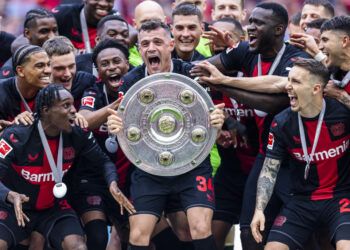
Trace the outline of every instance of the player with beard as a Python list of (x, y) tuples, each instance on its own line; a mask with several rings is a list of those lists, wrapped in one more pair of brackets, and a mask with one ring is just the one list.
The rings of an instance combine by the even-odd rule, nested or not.
[[(213, 218), (213, 234), (219, 249), (224, 249), (225, 240), (233, 224), (238, 224), (241, 212), (244, 188), (249, 173), (252, 167), (259, 148), (258, 131), (255, 124), (254, 109), (246, 106), (229, 97), (222, 92), (211, 89), (212, 98), (214, 103), (225, 103), (224, 109), (226, 118), (224, 126), (220, 136), (217, 141), (218, 152), (221, 158), (221, 164), (215, 175), (214, 180), (216, 203), (216, 208)], [(237, 43), (244, 40), (243, 30), (241, 25), (237, 20), (227, 17), (214, 22), (212, 26), (224, 32), (229, 32), (231, 38)], [(243, 126), (239, 131), (240, 134), (236, 136), (237, 131), (232, 127), (231, 123), (237, 121), (245, 125), (246, 129)], [(225, 48), (211, 45), (213, 54), (222, 52)], [(237, 71), (229, 74), (232, 76), (243, 75), (242, 73)], [(247, 137), (239, 138), (239, 135), (243, 135)], [(248, 142), (241, 140), (248, 138)]]
[[(106, 39), (115, 39), (121, 42), (126, 46), (129, 47), (130, 42), (129, 35), (129, 27), (127, 21), (119, 15), (109, 15), (101, 19), (98, 24), (97, 29), (96, 42), (97, 44), (102, 41)], [(98, 77), (96, 69), (94, 67), (92, 59), (92, 53), (84, 53), (86, 54), (77, 55), (76, 58), (77, 71), (84, 71), (94, 75)], [(129, 70), (134, 69), (134, 66), (138, 66), (143, 63), (141, 58), (137, 52), (137, 56), (135, 56), (135, 53), (130, 53), (136, 49), (134, 44), (133, 48), (129, 48), (129, 63), (130, 61)]]
[[(102, 0), (98, 1), (94, 0), (84, 0), (82, 4), (65, 4), (57, 6), (52, 11), (57, 21), (59, 29), (59, 34), (66, 37), (70, 39), (72, 43), (77, 50), (77, 54), (90, 53), (92, 48), (94, 48), (96, 43), (95, 39), (97, 32), (97, 25), (100, 20), (104, 17), (112, 13), (114, 2), (113, 0)], [(89, 39), (84, 39), (85, 35)]]
[(0, 140), (0, 164), (2, 179), (0, 186), (2, 215), (6, 215), (1, 222), (0, 241), (1, 249), (8, 249), (29, 236), (32, 230), (36, 230), (46, 237), (49, 245), (57, 249), (86, 249), (83, 239), (83, 235), (78, 218), (64, 197), (67, 189), (57, 190), (57, 183), (64, 187), (62, 180), (63, 176), (68, 172), (75, 159), (80, 156), (87, 157), (92, 162), (102, 165), (106, 182), (113, 197), (117, 200), (121, 207), (132, 213), (133, 207), (117, 187), (117, 175), (113, 164), (98, 146), (91, 132), (74, 126), (75, 109), (73, 105), (73, 99), (70, 93), (60, 85), (50, 84), (39, 92), (36, 101), (35, 109), (37, 116), (33, 125), (29, 126), (13, 126), (7, 129)]
[[(42, 8), (34, 9), (27, 12), (25, 17), (24, 26), (24, 37), (26, 37), (31, 45), (35, 45), (41, 47), (45, 41), (53, 37), (58, 35), (58, 29), (56, 21), (54, 17), (50, 12)], [(0, 79), (9, 78), (15, 76), (15, 70), (13, 67), (13, 62), (11, 57), (5, 63), (1, 69)]]
[[(117, 151), (109, 151), (104, 144), (109, 137), (109, 135), (106, 123), (108, 114), (107, 109), (110, 108), (114, 110), (119, 106), (118, 89), (121, 78), (127, 73), (129, 64), (127, 59), (129, 55), (127, 47), (120, 42), (114, 39), (105, 39), (96, 45), (92, 57), (101, 80), (85, 91), (81, 103), (80, 113), (87, 119), (90, 129), (93, 130), (96, 140), (102, 149), (109, 157), (114, 164), (117, 170), (119, 178), (118, 187), (122, 189), (127, 196), (130, 183), (129, 182), (128, 174), (132, 169), (129, 162), (119, 147)], [(119, 233), (126, 230), (127, 218), (119, 216), (114, 212), (118, 210), (118, 205), (105, 187), (103, 176), (95, 164), (93, 164), (85, 159), (81, 159), (79, 163), (78, 170), (74, 178), (74, 192), (71, 198), (72, 205), (78, 213), (82, 220), (87, 238), (87, 245), (89, 249), (105, 249), (108, 241), (107, 223), (111, 222), (119, 229)], [(120, 237), (122, 242), (122, 249), (126, 249), (127, 241), (124, 237)]]
[(271, 195), (281, 163), (283, 158), (288, 158), (292, 176), (294, 180), (293, 197), (288, 204), (284, 207), (275, 221), (270, 233), (267, 244), (265, 249), (294, 249), (301, 248), (312, 232), (322, 225), (328, 227), (333, 245), (338, 249), (348, 249), (350, 245), (349, 231), (350, 227), (350, 214), (347, 208), (349, 197), (349, 168), (350, 154), (348, 154), (350, 133), (349, 110), (334, 99), (323, 98), (323, 89), (329, 78), (329, 73), (325, 66), (315, 60), (298, 58), (289, 74), (288, 83), (286, 87), (290, 101), (291, 107), (285, 110), (276, 116), (270, 130), (266, 158), (258, 180), (256, 206), (254, 217), (251, 224), (251, 228), (255, 239), (260, 243), (262, 239), (259, 231), (264, 230), (264, 216), (263, 212)]
[[(256, 191), (256, 182), (261, 169), (264, 158), (264, 150), (266, 146), (268, 129), (274, 115), (287, 106), (287, 99), (285, 95), (271, 95), (248, 92), (244, 90), (248, 85), (252, 91), (254, 86), (267, 85), (271, 82), (276, 82), (282, 85), (287, 81), (288, 70), (293, 64), (294, 58), (299, 57), (309, 57), (306, 53), (289, 44), (285, 44), (283, 39), (288, 22), (288, 15), (286, 10), (280, 5), (276, 3), (263, 3), (257, 5), (249, 18), (249, 24), (247, 28), (249, 40), (250, 41), (232, 45), (232, 41), (228, 36), (227, 32), (225, 33), (218, 31), (208, 33), (208, 37), (214, 39), (214, 43), (224, 40), (227, 42), (217, 44), (224, 46), (231, 45), (228, 49), (219, 55), (211, 58), (206, 62), (200, 63), (198, 66), (202, 67), (211, 73), (210, 77), (200, 77), (204, 81), (217, 84), (224, 84), (217, 89), (238, 101), (251, 107), (260, 110), (255, 110), (255, 114), (256, 124), (259, 130), (259, 143), (260, 149), (251, 172), (247, 181), (243, 201), (242, 213), (240, 218), (242, 246), (246, 249), (259, 249), (264, 248), (262, 244), (258, 246), (254, 241), (251, 234), (249, 225), (254, 212), (255, 211), (250, 201), (255, 199)], [(264, 234), (272, 224), (275, 216), (278, 212), (282, 203), (289, 199), (289, 190), (288, 186), (289, 176), (286, 168), (280, 174), (278, 180), (282, 185), (276, 188), (276, 197), (271, 201), (267, 210), (267, 228)], [(241, 70), (246, 77), (236, 78), (225, 76), (218, 71), (223, 71), (234, 70)], [(192, 73), (200, 76), (199, 70), (193, 68)], [(233, 89), (224, 85), (229, 85), (243, 88), (241, 89)], [(207, 62), (213, 62), (214, 66)], [(258, 111), (263, 109), (265, 112)]]
[[(162, 215), (166, 201), (166, 197), (170, 197), (171, 192), (162, 193), (163, 185), (169, 186), (169, 180), (175, 180), (171, 183), (178, 183), (174, 189), (173, 194), (179, 195), (183, 210), (187, 212), (188, 221), (193, 242), (195, 249), (216, 249), (214, 240), (211, 234), (211, 219), (213, 211), (213, 201), (209, 200), (206, 195), (213, 197), (213, 191), (211, 188), (200, 191), (197, 188), (197, 182), (195, 176), (202, 176), (204, 182), (211, 182), (211, 174), (212, 170), (208, 157), (199, 167), (185, 174), (174, 177), (163, 177), (150, 175), (139, 169), (135, 169), (132, 175), (131, 192), (131, 197), (138, 213), (134, 216), (129, 217), (130, 229), (129, 245), (131, 249), (148, 249), (150, 238), (154, 227), (157, 221)], [(189, 76), (189, 70), (193, 65), (175, 59), (171, 59), (171, 52), (174, 48), (174, 41), (171, 40), (170, 31), (167, 25), (158, 21), (149, 21), (143, 24), (139, 32), (139, 50), (145, 64), (136, 68), (123, 77), (123, 83), (119, 88), (120, 91), (125, 93), (131, 86), (146, 75), (150, 75), (162, 72), (173, 72)], [(218, 110), (224, 105), (216, 105), (215, 115), (211, 115), (211, 122), (214, 126), (221, 127), (223, 120), (223, 116), (222, 111)], [(119, 118), (112, 116), (107, 123), (110, 129), (111, 133), (115, 134), (120, 131), (119, 122)], [(188, 195), (193, 198), (184, 198), (185, 189), (189, 191)], [(155, 206), (154, 201), (160, 202)], [(151, 202), (148, 197), (153, 200)]]

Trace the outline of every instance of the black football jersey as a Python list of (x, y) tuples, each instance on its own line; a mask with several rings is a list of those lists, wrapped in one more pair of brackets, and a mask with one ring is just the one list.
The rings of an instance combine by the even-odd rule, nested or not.
[[(350, 134), (350, 111), (334, 99), (329, 98), (325, 98), (326, 104), (326, 109), (317, 146), (314, 154), (311, 158), (310, 168), (308, 177), (305, 181), (304, 174), (306, 165), (300, 137), (298, 122), (298, 113), (293, 111), (289, 108), (276, 115), (271, 125), (266, 152), (266, 156), (271, 158), (280, 160), (289, 158), (289, 164), (292, 174), (294, 186), (294, 194), (298, 196), (314, 200), (325, 199), (329, 199), (338, 194), (350, 193), (350, 170), (349, 166), (350, 162), (349, 144)], [(308, 154), (310, 155), (314, 141), (318, 119), (318, 116), (314, 118), (302, 118), (305, 134)]]
[[(29, 202), (23, 203), (23, 209), (38, 210), (49, 208), (54, 205), (53, 188), (55, 184), (54, 178), (42, 144), (37, 126), (38, 120), (37, 118), (33, 125), (27, 126), (22, 125), (18, 126), (14, 125), (6, 129), (0, 139), (0, 177), (3, 181), (0, 184), (0, 197), (4, 203), (9, 190), (24, 194), (30, 198)], [(113, 181), (117, 181), (117, 176), (114, 165), (102, 151), (96, 142), (91, 131), (75, 126), (71, 133), (62, 132), (63, 140), (63, 174), (66, 174), (72, 166), (74, 160), (81, 156), (87, 159), (104, 170), (104, 174), (108, 185)], [(47, 138), (53, 157), (56, 161), (58, 152), (59, 136), (54, 138)]]

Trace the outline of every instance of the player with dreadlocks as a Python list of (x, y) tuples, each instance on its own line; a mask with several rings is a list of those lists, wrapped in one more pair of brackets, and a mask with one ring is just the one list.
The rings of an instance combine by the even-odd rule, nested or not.
[(13, 126), (5, 130), (3, 135), (0, 139), (0, 177), (4, 179), (0, 186), (0, 213), (8, 215), (0, 223), (0, 249), (8, 249), (27, 238), (33, 230), (38, 232), (45, 236), (49, 246), (55, 249), (86, 249), (80, 224), (76, 215), (65, 198), (66, 190), (62, 189), (65, 185), (62, 181), (63, 176), (68, 172), (77, 157), (85, 157), (96, 164), (102, 165), (105, 180), (113, 197), (117, 200), (123, 210), (124, 207), (128, 212), (133, 213), (134, 209), (127, 199), (117, 187), (117, 175), (114, 165), (102, 151), (94, 139), (92, 132), (74, 125), (76, 111), (73, 105), (73, 98), (69, 91), (57, 84), (51, 84), (39, 91), (35, 104), (36, 117), (33, 124), (29, 126)]
[[(24, 31), (23, 33), (24, 37), (28, 38), (30, 45), (42, 46), (45, 41), (53, 37), (58, 35), (58, 28), (56, 20), (52, 13), (43, 8), (38, 8), (28, 11), (26, 14), (24, 24)], [(12, 64), (12, 59), (8, 59), (5, 63), (1, 69), (0, 79), (9, 78), (15, 76), (15, 69)]]

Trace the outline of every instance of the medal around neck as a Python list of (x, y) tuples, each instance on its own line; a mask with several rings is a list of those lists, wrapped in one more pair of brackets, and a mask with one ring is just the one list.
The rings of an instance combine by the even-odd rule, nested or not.
[(128, 159), (137, 167), (144, 171), (153, 175), (164, 176), (176, 176), (187, 172), (199, 166), (207, 157), (215, 141), (217, 132), (217, 128), (211, 126), (210, 121), (210, 112), (214, 111), (214, 105), (210, 97), (204, 88), (196, 82), (190, 78), (176, 73), (158, 73), (144, 78), (133, 85), (123, 97), (117, 111), (118, 115), (123, 121), (123, 131), (117, 135), (119, 145)]
[(59, 199), (60, 198), (64, 197), (67, 192), (67, 185), (66, 187), (65, 183), (61, 182), (60, 183), (56, 183), (53, 188), (53, 193), (55, 197)]
[(118, 144), (116, 140), (116, 137), (115, 136), (111, 136), (107, 138), (105, 142), (105, 146), (108, 152), (111, 153), (116, 153), (118, 149)]

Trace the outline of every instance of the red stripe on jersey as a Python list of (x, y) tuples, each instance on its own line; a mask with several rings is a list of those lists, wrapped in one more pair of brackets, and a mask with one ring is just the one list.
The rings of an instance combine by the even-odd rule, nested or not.
[[(97, 34), (97, 28), (89, 28), (88, 26), (88, 32), (90, 43), (90, 47), (93, 48), (95, 47), (96, 43), (95, 39)], [(75, 48), (77, 48), (79, 50), (84, 50), (85, 48), (85, 46), (83, 36), (81, 36), (81, 41), (83, 42), (79, 42), (72, 40), (71, 41)]]
[[(338, 178), (338, 167), (337, 160), (340, 158), (348, 151), (350, 134), (340, 139), (335, 141), (331, 141), (331, 138), (327, 128), (325, 122), (323, 121), (319, 139), (314, 155), (311, 159), (311, 164), (317, 164), (317, 172), (319, 181), (317, 189), (312, 193), (311, 198), (313, 200), (328, 199), (333, 197), (333, 191), (336, 186)], [(307, 150), (310, 155), (314, 141), (317, 124), (317, 120), (315, 121), (309, 121), (303, 122), (306, 126), (307, 135), (310, 141), (311, 145)], [(292, 157), (300, 161), (306, 162), (303, 159), (304, 154), (300, 145), (300, 148), (292, 149), (288, 149), (291, 153)]]
[[(264, 142), (261, 140), (263, 140), (262, 135), (265, 128), (266, 130), (266, 127), (264, 123), (265, 119), (265, 117), (260, 117), (256, 115), (255, 116), (256, 122), (259, 132), (259, 152), (265, 155), (263, 148)], [(267, 62), (261, 61), (261, 71), (262, 75), (267, 75), (270, 68), (272, 64), (272, 62)], [(258, 69), (257, 64), (254, 68), (253, 72), (252, 77), (257, 77), (258, 75)]]
[(121, 188), (125, 187), (128, 170), (131, 163), (130, 162), (127, 158), (119, 146), (117, 153), (117, 160), (115, 163), (117, 170), (119, 180), (118, 183), (118, 187)]
[[(43, 166), (20, 166), (13, 164), (12, 165), (16, 172), (25, 179), (25, 180), (34, 185), (40, 185), (40, 189), (37, 197), (35, 206), (37, 210), (46, 209), (53, 206), (54, 204), (53, 188), (55, 184), (55, 181), (45, 152), (44, 151)], [(57, 161), (58, 147), (58, 138), (53, 140), (48, 140), (49, 145), (55, 162)], [(62, 167), (65, 174), (68, 171), (72, 164), (73, 163), (64, 163)]]

